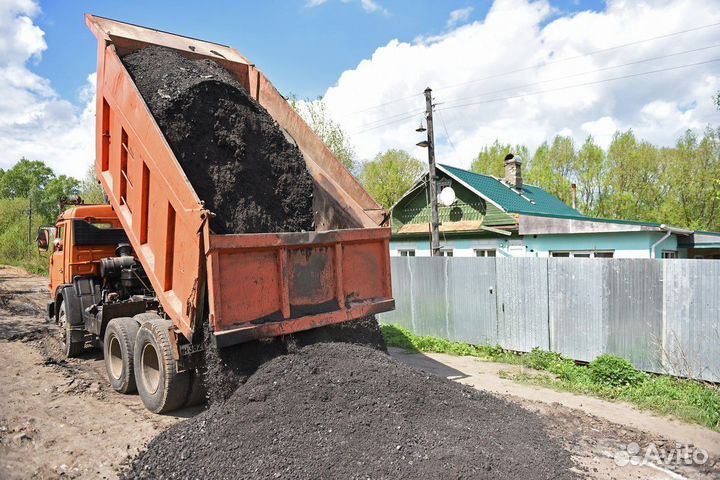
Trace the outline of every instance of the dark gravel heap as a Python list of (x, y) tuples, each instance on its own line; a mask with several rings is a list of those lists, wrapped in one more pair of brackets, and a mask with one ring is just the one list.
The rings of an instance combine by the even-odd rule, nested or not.
[(274, 359), (264, 365), (224, 403), (216, 404), (201, 414), (161, 433), (133, 463), (124, 478), (181, 479), (290, 478), (316, 479), (335, 478), (421, 478), (572, 479), (570, 454), (544, 432), (542, 423), (536, 415), (502, 399), (397, 363), (381, 352), (370, 348), (342, 343), (320, 343)]
[(313, 230), (313, 212), (312, 207), (313, 183), (301, 153), (262, 106), (250, 97), (233, 75), (211, 60), (191, 60), (170, 49), (159, 47), (149, 47), (125, 56), (123, 61), (197, 194), (209, 210), (216, 214), (210, 227), (217, 233), (247, 233)]
[(277, 357), (295, 352), (304, 347), (323, 342), (340, 342), (364, 345), (387, 353), (384, 338), (374, 315), (361, 319), (317, 328), (277, 338), (267, 338), (248, 342), (219, 350), (208, 343), (205, 352), (205, 368), (203, 376), (210, 403), (222, 402), (231, 396), (239, 386), (247, 380), (263, 364)]

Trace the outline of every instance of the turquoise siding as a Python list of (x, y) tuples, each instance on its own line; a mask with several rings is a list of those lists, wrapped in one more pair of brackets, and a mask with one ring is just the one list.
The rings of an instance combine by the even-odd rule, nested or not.
[[(637, 252), (639, 256), (649, 257), (649, 251), (652, 245), (666, 234), (659, 232), (618, 232), (616, 233), (564, 234), (527, 236), (524, 238), (527, 249), (536, 252), (567, 251), (606, 251), (610, 250), (618, 252)], [(657, 258), (661, 256), (662, 250), (677, 250), (677, 239), (676, 235), (672, 235), (656, 248)]]
[[(520, 237), (514, 235), (510, 237), (489, 235), (485, 236), (460, 237), (456, 236), (441, 237), (441, 247), (453, 250), (455, 257), (474, 256), (474, 249), (496, 249), (498, 256), (547, 256), (554, 251), (614, 251), (614, 258), (651, 258), (650, 249), (653, 244), (663, 238), (665, 234), (661, 232), (615, 232), (610, 233), (531, 235)], [(398, 255), (397, 249), (414, 249), (417, 256), (429, 256), (429, 240), (425, 237), (393, 238), (390, 243), (391, 255)], [(656, 247), (656, 258), (661, 258), (663, 250), (676, 251), (681, 259), (687, 256), (686, 249), (678, 248), (677, 236), (672, 235)]]

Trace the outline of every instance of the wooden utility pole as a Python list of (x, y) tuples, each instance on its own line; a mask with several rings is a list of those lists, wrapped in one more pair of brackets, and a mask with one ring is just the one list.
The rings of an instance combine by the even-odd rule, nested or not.
[(437, 183), (434, 146), (433, 113), (432, 91), (429, 86), (424, 92), (426, 100), (427, 147), (428, 149), (429, 175), (429, 184), (431, 215), (430, 229), (431, 251), (431, 255), (436, 256), (440, 254), (439, 230), (439, 218), (437, 200)]
[(33, 242), (32, 233), (32, 226), (33, 204), (33, 192), (31, 187), (29, 194), (29, 204), (28, 217), (29, 215), (28, 222), (28, 243), (32, 243)]

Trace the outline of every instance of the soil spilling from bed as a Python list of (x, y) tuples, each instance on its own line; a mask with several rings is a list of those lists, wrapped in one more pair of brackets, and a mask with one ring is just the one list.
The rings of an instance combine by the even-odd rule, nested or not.
[(254, 374), (261, 365), (280, 356), (295, 352), (309, 345), (325, 342), (337, 342), (363, 345), (387, 353), (385, 342), (376, 317), (370, 316), (364, 318), (340, 324), (326, 326), (299, 332), (280, 338), (267, 338), (248, 342), (220, 350), (213, 348), (206, 349), (204, 378), (209, 403), (214, 404), (228, 399), (242, 383), (246, 382), (249, 377)]
[(212, 60), (191, 60), (170, 49), (159, 47), (149, 47), (125, 56), (123, 61), (198, 196), (216, 216), (210, 225), (217, 234), (308, 231), (313, 229), (313, 183), (300, 150), (265, 110), (251, 97), (234, 76)]
[(320, 343), (277, 358), (263, 365), (227, 401), (213, 405), (203, 413), (160, 434), (132, 464), (124, 479), (267, 478), (465, 478), (522, 479), (575, 479), (569, 453), (545, 433), (539, 417), (502, 399), (397, 363), (380, 351), (366, 347), (340, 343)]

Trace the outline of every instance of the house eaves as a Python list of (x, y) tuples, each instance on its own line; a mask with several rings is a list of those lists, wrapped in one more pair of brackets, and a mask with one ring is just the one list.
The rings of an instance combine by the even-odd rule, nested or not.
[(648, 222), (631, 221), (586, 217), (582, 218), (566, 216), (536, 215), (521, 215), (519, 221), (519, 235), (555, 234), (611, 233), (616, 232), (638, 232), (642, 231), (663, 232), (669, 232), (685, 236), (692, 235), (693, 231), (656, 223)]

